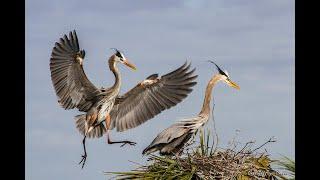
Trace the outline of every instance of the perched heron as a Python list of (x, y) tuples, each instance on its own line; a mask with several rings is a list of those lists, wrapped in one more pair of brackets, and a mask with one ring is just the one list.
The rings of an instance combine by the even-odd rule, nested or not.
[(142, 154), (148, 154), (152, 153), (156, 151), (160, 151), (160, 155), (170, 155), (179, 154), (182, 150), (184, 146), (200, 127), (202, 127), (208, 120), (210, 116), (210, 104), (212, 92), (213, 87), (220, 81), (222, 81), (233, 88), (240, 89), (240, 87), (235, 83), (231, 81), (229, 74), (225, 71), (221, 70), (219, 66), (212, 61), (208, 61), (214, 64), (218, 70), (218, 73), (213, 76), (208, 83), (207, 88), (206, 86), (205, 96), (202, 108), (200, 112), (196, 117), (190, 118), (185, 119), (176, 123), (172, 125), (168, 128), (164, 130), (159, 134), (157, 136), (148, 147), (144, 149)]
[(115, 128), (119, 131), (124, 131), (138, 126), (150, 119), (161, 112), (176, 105), (184, 99), (192, 91), (192, 87), (196, 84), (195, 80), (198, 75), (193, 75), (195, 69), (189, 70), (191, 65), (186, 62), (179, 68), (167, 74), (160, 77), (156, 74), (151, 75), (123, 95), (119, 95), (121, 84), (121, 77), (117, 65), (119, 63), (124, 64), (135, 70), (137, 68), (130, 63), (123, 53), (116, 49), (114, 54), (109, 58), (108, 63), (110, 69), (114, 75), (115, 81), (113, 85), (109, 88), (97, 88), (90, 82), (84, 72), (83, 65), (85, 55), (85, 51), (80, 49), (76, 32), (75, 30), (69, 33), (69, 38), (66, 34), (56, 43), (52, 51), (50, 62), (51, 77), (56, 94), (58, 97), (58, 101), (65, 110), (76, 108), (80, 111), (86, 113), (75, 116), (76, 126), (80, 132), (84, 137), (82, 142), (83, 144), (84, 154), (80, 163), (83, 169), (87, 155), (85, 143), (86, 137), (93, 138), (101, 137), (106, 132), (108, 144), (122, 143), (121, 147), (126, 144), (135, 145), (135, 142), (127, 141), (111, 141), (109, 131)]

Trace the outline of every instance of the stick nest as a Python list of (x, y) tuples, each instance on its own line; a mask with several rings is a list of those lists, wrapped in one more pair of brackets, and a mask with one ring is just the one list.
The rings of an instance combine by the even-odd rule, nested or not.
[(288, 179), (271, 167), (271, 163), (278, 161), (276, 160), (271, 160), (266, 151), (262, 152), (258, 152), (262, 147), (271, 142), (275, 142), (274, 138), (271, 138), (263, 144), (256, 148), (251, 148), (255, 143), (252, 141), (245, 143), (241, 148), (237, 148), (236, 142), (232, 142), (230, 147), (226, 149), (219, 149), (213, 146), (209, 147), (209, 132), (206, 138), (204, 136), (204, 132), (201, 132), (199, 138), (200, 141), (197, 146), (193, 146), (195, 141), (194, 140), (190, 143), (186, 145), (185, 149), (180, 155), (166, 156), (163, 157), (154, 155), (150, 155), (148, 161), (148, 165), (139, 165), (139, 167), (129, 172), (108, 172), (105, 174), (110, 174), (117, 175), (113, 178), (120, 179), (160, 179), (158, 180), (167, 179), (177, 179), (181, 180), (194, 179), (224, 179), (237, 180), (258, 179), (262, 180), (267, 179)]

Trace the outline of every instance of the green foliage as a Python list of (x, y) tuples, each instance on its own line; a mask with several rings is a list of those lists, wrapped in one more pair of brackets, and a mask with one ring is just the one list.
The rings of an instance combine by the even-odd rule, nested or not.
[(276, 163), (279, 167), (279, 169), (284, 171), (287, 175), (288, 176), (289, 176), (288, 180), (295, 180), (295, 161), (285, 156), (283, 156), (281, 160), (276, 161)]

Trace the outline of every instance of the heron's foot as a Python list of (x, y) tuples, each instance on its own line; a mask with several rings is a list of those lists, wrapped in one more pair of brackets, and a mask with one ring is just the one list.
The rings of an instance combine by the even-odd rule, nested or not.
[(128, 140), (122, 141), (111, 141), (109, 138), (108, 140), (108, 144), (114, 144), (121, 143), (123, 144), (119, 147), (122, 147), (127, 144), (132, 145), (134, 146), (136, 143), (137, 142), (127, 141)]
[(86, 152), (83, 156), (82, 154), (82, 158), (80, 162), (78, 163), (81, 164), (82, 164), (82, 170), (84, 166), (86, 161), (87, 156)]
[(127, 144), (135, 146), (136, 144), (136, 142), (126, 141), (122, 141), (123, 144), (119, 147), (121, 147), (125, 146)]

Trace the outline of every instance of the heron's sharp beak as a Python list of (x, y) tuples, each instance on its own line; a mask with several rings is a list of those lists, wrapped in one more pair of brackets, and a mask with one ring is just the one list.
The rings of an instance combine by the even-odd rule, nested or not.
[(136, 67), (131, 63), (127, 60), (124, 60), (124, 64), (131, 68), (131, 69), (136, 70)]
[(228, 80), (226, 81), (229, 86), (234, 88), (238, 90), (240, 90), (239, 84), (238, 86), (235, 82), (230, 81), (232, 80)]

